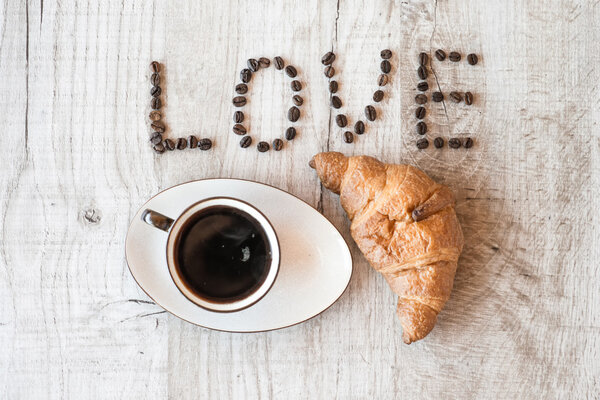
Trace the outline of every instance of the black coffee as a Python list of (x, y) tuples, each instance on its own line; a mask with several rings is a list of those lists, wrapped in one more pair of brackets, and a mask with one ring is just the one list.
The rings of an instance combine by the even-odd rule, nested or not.
[(271, 250), (266, 236), (258, 221), (245, 212), (227, 207), (215, 206), (202, 211), (197, 217), (186, 224), (176, 244), (176, 259), (182, 279), (190, 289), (199, 295), (215, 302), (229, 302), (248, 296), (258, 288), (266, 279), (271, 261)]

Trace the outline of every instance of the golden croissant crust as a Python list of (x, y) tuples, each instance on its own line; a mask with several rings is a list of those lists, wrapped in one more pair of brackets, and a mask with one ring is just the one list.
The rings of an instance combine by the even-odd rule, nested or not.
[(372, 157), (364, 156), (348, 157), (336, 152), (318, 153), (310, 162), (311, 167), (315, 168), (321, 181), (326, 188), (340, 195), (341, 204), (351, 221), (351, 235), (373, 268), (382, 273), (392, 290), (398, 295), (397, 314), (403, 328), (403, 341), (408, 344), (423, 338), (433, 329), (437, 316), (450, 296), (458, 260), (464, 244), (463, 235), (454, 208), (454, 196), (448, 188), (435, 182), (419, 169), (408, 165), (385, 164)]

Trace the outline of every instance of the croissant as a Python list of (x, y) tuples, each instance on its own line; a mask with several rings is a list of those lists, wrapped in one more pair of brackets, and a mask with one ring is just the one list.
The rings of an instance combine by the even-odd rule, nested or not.
[(385, 164), (372, 157), (365, 156), (347, 157), (337, 152), (324, 152), (314, 156), (309, 165), (316, 170), (323, 185), (328, 189), (340, 195), (341, 204), (351, 221), (351, 235), (373, 268), (382, 274), (393, 291), (398, 295), (397, 314), (403, 329), (403, 341), (408, 344), (424, 338), (433, 329), (439, 313), (450, 296), (458, 260), (464, 244), (463, 236), (454, 208), (454, 197), (450, 189), (435, 182), (419, 169), (408, 165)]

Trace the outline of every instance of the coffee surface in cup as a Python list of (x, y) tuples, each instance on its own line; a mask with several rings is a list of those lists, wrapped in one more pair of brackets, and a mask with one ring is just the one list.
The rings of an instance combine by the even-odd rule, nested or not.
[(176, 245), (177, 268), (182, 279), (189, 288), (199, 296), (215, 302), (229, 302), (251, 295), (264, 281), (271, 265), (271, 252), (268, 240), (259, 222), (243, 211), (227, 207), (216, 206), (205, 209), (185, 224)]

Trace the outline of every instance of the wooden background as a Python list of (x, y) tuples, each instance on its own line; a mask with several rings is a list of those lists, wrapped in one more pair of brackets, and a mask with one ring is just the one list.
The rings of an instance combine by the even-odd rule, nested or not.
[[(600, 85), (600, 2), (424, 0), (363, 2), (356, 0), (320, 1), (53, 1), (33, 0), (0, 2), (0, 106), (3, 129), (0, 146), (0, 399), (305, 398), (309, 399), (474, 398), (597, 398), (600, 391)], [(287, 190), (321, 210), (345, 235), (355, 256), (354, 275), (347, 293), (329, 310), (309, 322), (284, 330), (258, 334), (233, 334), (209, 331), (178, 320), (150, 301), (131, 278), (124, 259), (124, 241), (129, 220), (141, 204), (158, 191), (182, 182), (207, 177), (236, 177), (257, 180)], [(408, 346), (402, 343), (400, 325), (394, 314), (395, 296), (359, 253), (348, 233), (348, 224), (335, 196), (322, 190), (307, 162), (312, 154), (328, 149), (376, 156), (388, 162), (412, 163), (454, 189), (466, 241), (451, 297), (433, 332), (424, 341)], [(305, 88), (298, 138), (280, 153), (240, 149), (231, 129), (233, 87), (246, 58), (278, 55), (297, 66)], [(442, 91), (471, 89), (476, 99), (473, 107), (429, 104), (427, 120), (432, 131), (445, 137), (470, 135), (476, 139), (472, 150), (416, 150), (413, 120), (417, 54), (439, 48), (480, 54), (479, 65), (433, 63)], [(392, 83), (378, 109), (381, 116), (353, 145), (344, 144), (330, 112), (320, 58), (326, 50), (334, 49), (344, 108), (353, 123), (371, 97), (378, 73), (379, 53), (384, 47), (394, 50)], [(152, 58), (165, 64), (165, 111), (171, 137), (193, 133), (214, 139), (215, 147), (211, 152), (185, 151), (156, 156), (148, 146), (149, 67)], [(289, 104), (289, 80), (271, 67), (252, 80), (248, 124), (255, 139), (280, 137), (287, 125), (284, 114)]]

